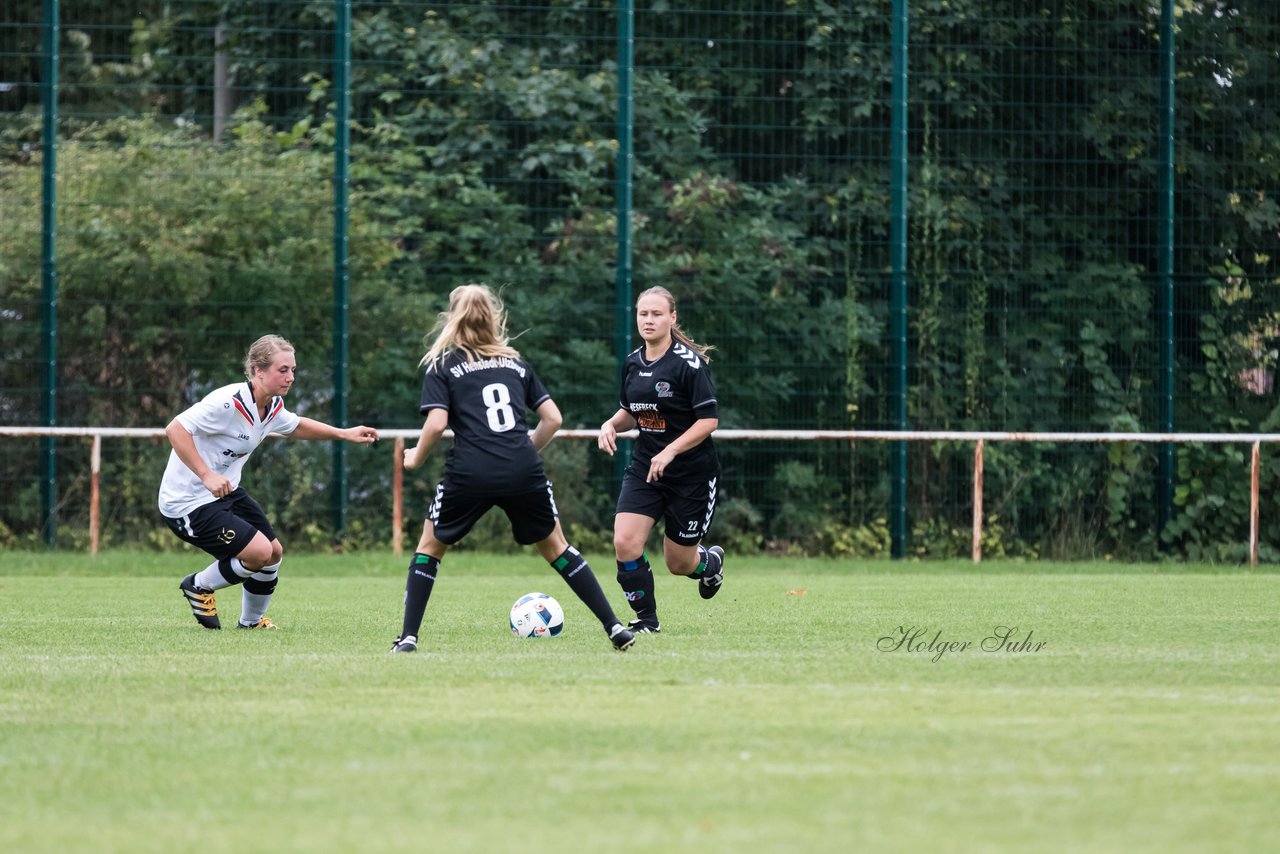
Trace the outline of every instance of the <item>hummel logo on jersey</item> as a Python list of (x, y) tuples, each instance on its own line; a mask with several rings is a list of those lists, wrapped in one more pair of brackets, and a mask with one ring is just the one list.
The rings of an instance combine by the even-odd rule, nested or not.
[(691, 366), (696, 369), (701, 368), (701, 361), (697, 354), (684, 345), (677, 341), (673, 346), (673, 352)]
[(637, 373), (641, 377), (652, 377), (653, 375), (652, 371), (648, 372), (641, 371)]

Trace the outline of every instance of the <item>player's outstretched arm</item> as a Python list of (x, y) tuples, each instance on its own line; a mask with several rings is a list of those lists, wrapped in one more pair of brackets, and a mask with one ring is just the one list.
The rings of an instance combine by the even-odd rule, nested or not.
[(415, 469), (424, 463), (431, 450), (441, 437), (448, 425), (448, 410), (440, 408), (432, 408), (427, 415), (417, 445), (412, 448), (405, 448), (403, 464), (406, 469)]
[(558, 407), (551, 398), (547, 398), (536, 410), (537, 414), (540, 419), (531, 437), (532, 444), (540, 452), (553, 439), (563, 423), (563, 417)]
[(305, 440), (343, 440), (358, 444), (370, 444), (378, 440), (378, 433), (376, 429), (362, 425), (342, 429), (305, 417), (301, 417), (297, 426), (293, 431), (285, 435), (290, 438)]

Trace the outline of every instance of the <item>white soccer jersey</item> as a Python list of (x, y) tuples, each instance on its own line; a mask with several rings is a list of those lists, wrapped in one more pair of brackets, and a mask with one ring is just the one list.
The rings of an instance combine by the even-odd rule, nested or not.
[[(260, 419), (249, 382), (241, 382), (216, 389), (202, 400), (177, 416), (177, 420), (192, 434), (197, 452), (212, 471), (228, 479), (234, 488), (238, 487), (244, 465), (250, 455), (270, 433), (289, 434), (296, 428), (301, 418), (285, 408), (282, 397), (274, 397), (267, 408), (266, 416)], [(216, 500), (200, 480), (181, 460), (175, 451), (171, 451), (167, 467), (160, 486), (158, 503), (160, 511), (166, 517), (181, 518), (200, 506)]]

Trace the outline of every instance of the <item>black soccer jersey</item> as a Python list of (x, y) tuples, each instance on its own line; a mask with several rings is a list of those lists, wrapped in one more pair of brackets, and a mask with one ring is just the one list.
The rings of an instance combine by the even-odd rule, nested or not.
[(468, 492), (494, 492), (510, 494), (546, 488), (546, 479), (541, 460), (528, 434), (527, 415), (550, 397), (530, 365), (523, 360), (506, 357), (484, 358), (468, 363), (464, 354), (454, 349), (428, 367), (423, 383), (420, 412), (425, 415), (430, 409), (443, 408), (449, 412), (448, 424), (454, 433), (453, 445), (446, 457), (446, 472), (454, 488)]
[[(645, 361), (643, 345), (630, 354), (624, 362), (620, 406), (636, 419), (639, 436), (634, 447), (629, 470), (643, 479), (647, 476), (651, 458), (684, 433), (699, 419), (717, 417), (717, 401), (709, 366), (698, 354), (677, 340), (673, 340), (672, 346), (654, 362)], [(711, 436), (698, 445), (677, 456), (663, 474), (663, 480), (700, 479), (719, 468)]]

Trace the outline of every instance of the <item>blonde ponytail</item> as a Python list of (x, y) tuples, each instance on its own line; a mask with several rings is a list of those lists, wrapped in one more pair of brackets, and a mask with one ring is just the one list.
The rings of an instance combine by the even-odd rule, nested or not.
[(436, 323), (429, 337), (434, 336), (434, 340), (419, 363), (420, 367), (430, 365), (452, 350), (462, 351), (469, 363), (482, 358), (506, 357), (520, 358), (519, 352), (509, 345), (506, 310), (501, 299), (486, 284), (465, 284), (451, 291), (448, 309), (437, 316)]

